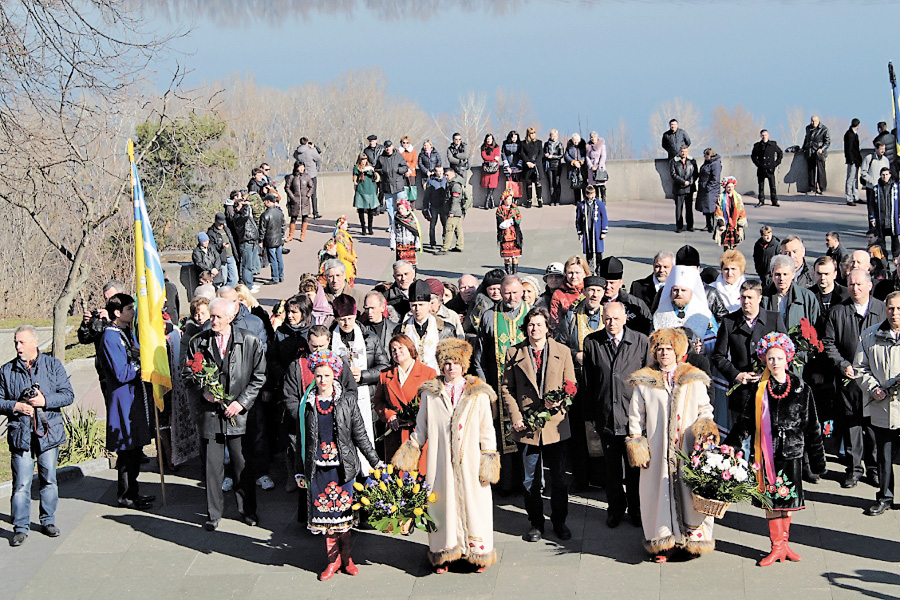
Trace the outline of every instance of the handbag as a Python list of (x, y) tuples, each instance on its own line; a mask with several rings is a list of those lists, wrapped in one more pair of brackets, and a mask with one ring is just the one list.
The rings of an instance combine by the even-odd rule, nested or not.
[(606, 168), (599, 168), (594, 171), (593, 178), (596, 183), (606, 183), (609, 177)]
[(520, 198), (523, 196), (522, 183), (517, 181), (509, 180), (506, 183), (506, 188), (510, 190), (514, 198)]
[(482, 167), (482, 172), (486, 174), (493, 174), (499, 172), (500, 167), (499, 163), (495, 161), (485, 162)]
[(585, 182), (580, 168), (570, 170), (569, 175), (570, 185), (573, 190), (579, 190), (585, 188)]

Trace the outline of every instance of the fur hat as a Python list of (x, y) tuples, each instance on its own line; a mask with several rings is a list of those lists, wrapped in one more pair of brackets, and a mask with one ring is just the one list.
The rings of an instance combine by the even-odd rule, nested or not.
[(454, 362), (460, 364), (464, 374), (469, 370), (471, 358), (473, 351), (472, 345), (463, 340), (456, 338), (448, 338), (439, 342), (436, 352), (437, 363), (440, 370), (446, 362)]
[(336, 318), (341, 318), (357, 314), (357, 304), (355, 299), (351, 295), (345, 294), (340, 294), (332, 300), (332, 305), (334, 312)]
[(688, 350), (688, 339), (684, 332), (679, 329), (671, 328), (664, 328), (656, 331), (649, 336), (649, 347), (651, 359), (654, 366), (658, 366), (658, 362), (656, 358), (656, 353), (659, 346), (668, 345), (674, 349), (678, 362), (682, 362)]

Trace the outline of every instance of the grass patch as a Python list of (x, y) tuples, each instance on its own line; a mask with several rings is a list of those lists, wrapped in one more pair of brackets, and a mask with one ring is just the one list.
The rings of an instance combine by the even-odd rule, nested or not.
[[(0, 319), (0, 329), (14, 329), (20, 325), (27, 324), (37, 327), (48, 327), (53, 325), (53, 318), (36, 319), (14, 318), (6, 318), (4, 319)], [(77, 327), (81, 322), (83, 317), (80, 315), (73, 315), (68, 317), (67, 318), (67, 324)]]
[(82, 344), (78, 341), (77, 334), (77, 326), (71, 329), (66, 335), (65, 340), (65, 363), (75, 359), (90, 358), (94, 358), (96, 353), (94, 344)]
[(0, 443), (0, 482), (10, 481), (12, 479), (11, 464), (11, 457), (8, 444), (3, 439)]

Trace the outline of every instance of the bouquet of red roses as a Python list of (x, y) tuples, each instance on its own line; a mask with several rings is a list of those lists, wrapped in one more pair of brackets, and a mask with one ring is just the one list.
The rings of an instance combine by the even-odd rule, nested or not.
[[(212, 394), (216, 402), (225, 410), (233, 399), (225, 391), (224, 387), (219, 378), (220, 373), (218, 367), (212, 362), (205, 360), (201, 352), (197, 352), (187, 361), (188, 373), (189, 378), (200, 386), (203, 391)], [(232, 425), (236, 424), (233, 418), (230, 420)]]
[[(562, 387), (548, 392), (544, 396), (544, 405), (539, 404), (531, 406), (523, 411), (523, 419), (527, 427), (533, 431), (539, 431), (545, 426), (547, 421), (561, 411), (570, 407), (577, 389), (576, 383), (570, 380), (565, 380)], [(551, 407), (547, 406), (550, 403)]]
[(817, 331), (807, 318), (803, 317), (800, 321), (799, 324), (791, 328), (788, 333), (790, 338), (794, 344), (796, 352), (793, 362), (798, 369), (802, 369), (809, 357), (824, 351), (824, 346), (822, 342), (818, 337)]

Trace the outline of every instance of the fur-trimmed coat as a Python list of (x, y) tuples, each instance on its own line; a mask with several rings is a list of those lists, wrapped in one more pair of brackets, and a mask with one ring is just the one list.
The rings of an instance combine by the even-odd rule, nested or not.
[(496, 560), (493, 538), (493, 503), (490, 483), (498, 481), (500, 464), (490, 404), (497, 401), (494, 391), (479, 378), (467, 375), (465, 388), (454, 408), (449, 394), (440, 377), (425, 382), (420, 389), (421, 401), (415, 430), (393, 458), (394, 465), (403, 470), (415, 469), (421, 447), (428, 441), (426, 478), (437, 497), (437, 502), (429, 507), (429, 513), (436, 523), (437, 530), (429, 534), (429, 559), (432, 565), (437, 566), (462, 558), (477, 566), (491, 566)]
[(651, 554), (659, 554), (677, 545), (695, 555), (710, 552), (714, 549), (713, 518), (694, 511), (692, 492), (680, 479), (675, 469), (681, 469), (675, 450), (683, 448), (689, 454), (699, 428), (717, 432), (712, 421), (713, 411), (707, 391), (711, 379), (702, 371), (688, 364), (679, 364), (674, 375), (674, 386), (670, 388), (665, 374), (657, 368), (647, 367), (633, 373), (630, 380), (633, 390), (629, 411), (629, 436), (646, 436), (650, 454), (649, 467), (640, 471), (640, 503), (646, 551)]

